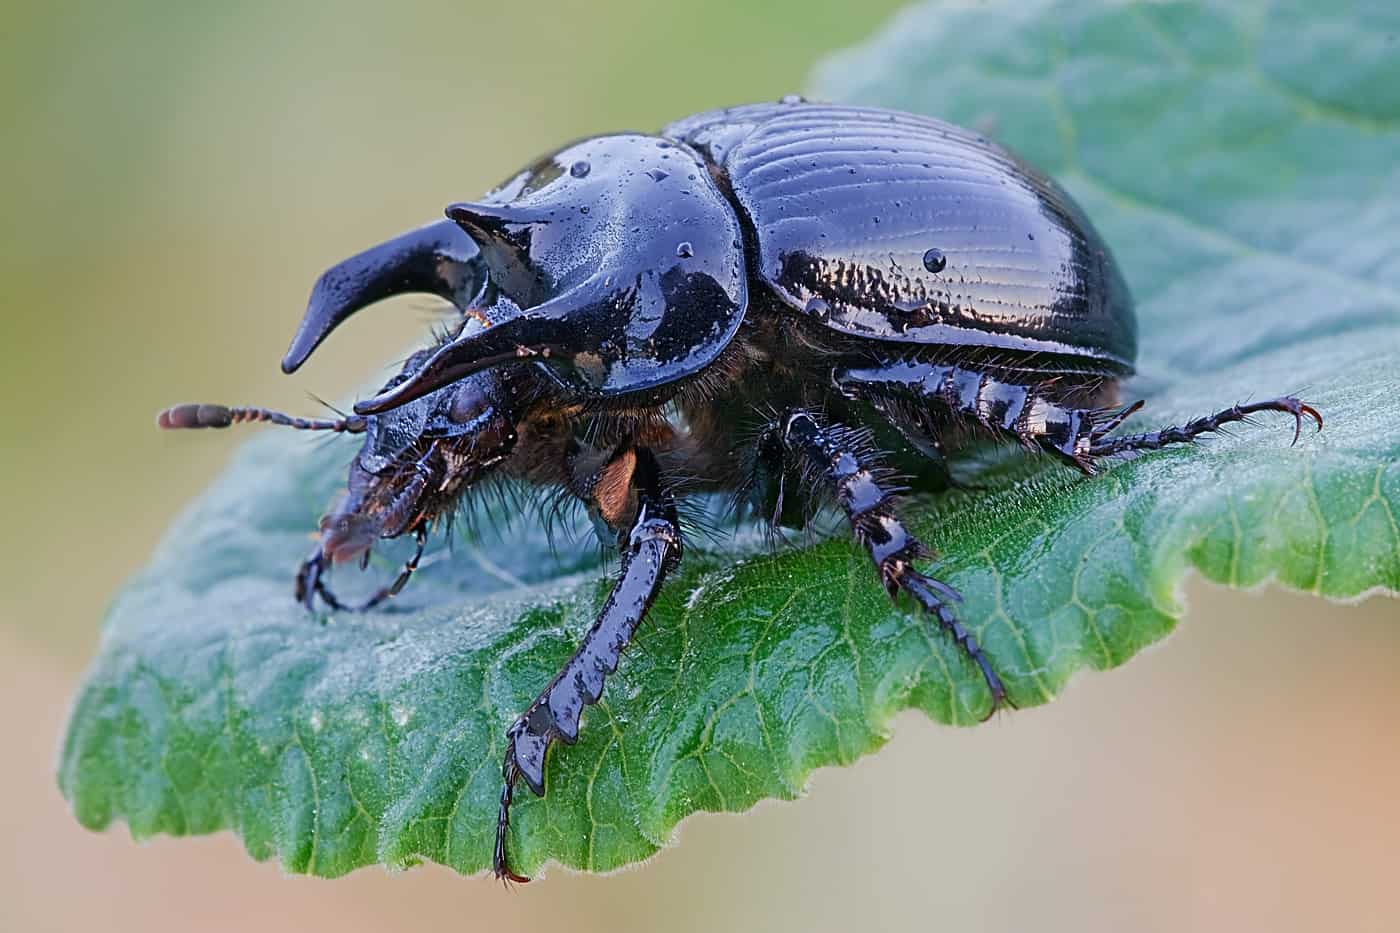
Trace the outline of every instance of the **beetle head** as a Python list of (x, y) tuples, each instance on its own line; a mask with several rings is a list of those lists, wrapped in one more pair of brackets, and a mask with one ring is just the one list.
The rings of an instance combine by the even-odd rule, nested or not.
[(657, 137), (623, 134), (586, 139), (538, 161), (480, 202), (452, 204), (446, 213), (478, 246), (490, 280), (483, 294), (489, 312), (441, 348), (405, 381), (356, 407), (358, 414), (379, 414), (439, 389), (463, 377), (513, 360), (537, 360), (564, 386), (583, 395), (606, 396), (649, 390), (695, 372), (712, 362), (739, 327), (747, 297), (741, 230), (736, 214), (711, 177), (703, 159), (691, 149)]
[[(160, 413), (157, 424), (165, 429), (226, 427), (240, 422), (270, 422), (304, 430), (323, 430), (364, 435), (363, 445), (350, 465), (346, 493), (322, 518), (320, 547), (325, 559), (334, 562), (366, 557), (377, 538), (393, 538), (428, 525), (453, 508), (463, 492), (508, 456), (516, 439), (509, 371), (475, 375), (381, 415), (344, 417), (332, 420), (301, 419), (263, 408), (233, 408), (217, 405), (178, 405)], [(430, 349), (412, 355), (386, 389), (406, 379), (430, 356)]]
[[(269, 422), (304, 430), (323, 430), (364, 435), (363, 445), (349, 468), (347, 494), (321, 520), (321, 553), (332, 562), (367, 556), (375, 540), (417, 530), (452, 507), (462, 491), (506, 457), (515, 439), (508, 371), (466, 379), (383, 414), (308, 420), (261, 408), (233, 408), (217, 405), (178, 405), (159, 414), (158, 423), (163, 429), (223, 427), (242, 422)], [(443, 296), (468, 315), (485, 279), (476, 244), (454, 223), (443, 220), (409, 232), (359, 254), (331, 268), (316, 282), (303, 320), (282, 365), (286, 372), (294, 371), (335, 327), (365, 306), (399, 293), (424, 292)], [(431, 349), (413, 354), (381, 391), (387, 391), (411, 378), (432, 355)]]
[[(321, 552), (331, 562), (367, 557), (376, 538), (393, 538), (426, 526), (453, 509), (465, 490), (496, 467), (513, 449), (516, 438), (509, 387), (502, 374), (483, 372), (383, 414), (365, 417), (365, 441), (349, 468), (346, 495), (321, 519)], [(401, 373), (388, 383), (387, 389), (407, 378), (430, 354), (425, 350), (411, 356)]]

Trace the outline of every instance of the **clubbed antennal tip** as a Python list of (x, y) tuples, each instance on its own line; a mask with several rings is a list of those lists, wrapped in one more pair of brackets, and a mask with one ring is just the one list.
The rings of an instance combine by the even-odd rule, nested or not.
[(366, 430), (366, 418), (355, 416), (331, 420), (299, 418), (266, 408), (242, 407), (228, 407), (223, 405), (190, 403), (173, 406), (160, 412), (157, 417), (157, 426), (163, 430), (184, 429), (224, 428), (237, 423), (266, 422), (290, 427), (300, 430), (326, 430), (341, 433), (360, 433)]

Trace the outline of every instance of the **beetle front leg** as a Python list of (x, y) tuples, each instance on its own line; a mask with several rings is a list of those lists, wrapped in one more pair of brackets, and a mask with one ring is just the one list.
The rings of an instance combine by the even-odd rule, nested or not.
[(618, 455), (636, 459), (631, 479), (637, 489), (637, 512), (621, 541), (621, 572), (606, 602), (571, 658), (507, 732), (503, 769), (503, 781), (492, 866), (497, 877), (518, 883), (530, 880), (510, 870), (506, 850), (511, 805), (516, 782), (521, 777), (538, 797), (544, 794), (544, 769), (548, 747), (557, 739), (570, 746), (576, 740), (583, 708), (599, 700), (607, 676), (615, 671), (621, 654), (654, 600), (662, 584), (681, 557), (682, 543), (675, 503), (662, 486), (655, 459), (649, 451), (628, 449)]
[(927, 614), (931, 615), (978, 668), (989, 689), (992, 701), (988, 717), (1008, 698), (1003, 684), (975, 637), (958, 619), (949, 604), (962, 600), (959, 594), (946, 584), (915, 570), (912, 561), (932, 556), (930, 550), (907, 530), (895, 511), (893, 502), (901, 490), (887, 480), (872, 454), (866, 452), (869, 443), (846, 427), (820, 424), (812, 414), (798, 410), (769, 425), (760, 435), (760, 443), (771, 452), (781, 452), (807, 468), (808, 472), (834, 492), (858, 541), (863, 545), (878, 570), (882, 584), (893, 599), (901, 590), (913, 598)]
[(396, 595), (402, 590), (418, 567), (425, 549), (428, 533), (426, 525), (420, 525), (415, 532), (416, 545), (414, 554), (407, 560), (394, 580), (379, 589), (359, 606), (349, 606), (336, 597), (325, 582), (326, 559), (319, 543), (303, 562), (297, 573), (295, 587), (295, 599), (313, 612), (315, 598), (318, 594), (328, 607), (335, 611), (365, 612)]
[(337, 599), (325, 583), (323, 578), (327, 568), (325, 557), (319, 542), (299, 567), (295, 583), (295, 599), (309, 611), (315, 612), (315, 600), (318, 594), (329, 608), (336, 611), (343, 611), (349, 608)]

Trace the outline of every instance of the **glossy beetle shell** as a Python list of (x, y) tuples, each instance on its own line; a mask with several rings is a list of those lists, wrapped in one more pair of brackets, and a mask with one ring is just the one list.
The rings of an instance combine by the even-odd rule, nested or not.
[(581, 140), (539, 160), (478, 203), (456, 206), (448, 211), (480, 245), (493, 282), (507, 299), (534, 319), (556, 314), (567, 327), (551, 345), (551, 358), (566, 364), (564, 372), (587, 390), (602, 395), (640, 391), (696, 373), (714, 360), (734, 336), (746, 308), (748, 279), (742, 253), (742, 231), (734, 211), (694, 151), (659, 137), (622, 133)]
[(1130, 295), (1110, 253), (1084, 215), (1060, 187), (1000, 147), (967, 130), (929, 118), (874, 108), (825, 105), (788, 100), (696, 115), (668, 126), (666, 134), (695, 145), (720, 169), (757, 238), (756, 275), (789, 306), (851, 335), (923, 344), (969, 345), (1092, 358), (1115, 370), (1130, 371), (1136, 352), (1136, 330)]
[(1082, 212), (1057, 185), (986, 139), (938, 120), (881, 109), (817, 104), (791, 99), (693, 115), (668, 126), (660, 137), (620, 133), (582, 140), (538, 161), (482, 200), (449, 206), (448, 214), (474, 240), (489, 271), (491, 306), (404, 383), (355, 407), (358, 414), (382, 413), (475, 372), (512, 360), (535, 359), (580, 398), (665, 397), (670, 388), (714, 363), (739, 331), (753, 294), (766, 290), (789, 308), (841, 334), (892, 344), (937, 345), (998, 351), (1006, 364), (1071, 369), (1116, 376), (1132, 371), (1137, 332), (1129, 293), (1112, 257)]

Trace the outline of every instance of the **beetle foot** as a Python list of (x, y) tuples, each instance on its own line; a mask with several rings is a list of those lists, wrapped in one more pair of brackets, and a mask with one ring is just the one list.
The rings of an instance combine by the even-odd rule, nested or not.
[(506, 733), (506, 747), (502, 770), (503, 781), (493, 854), (493, 874), (504, 882), (527, 883), (531, 879), (510, 869), (506, 850), (511, 805), (517, 783), (521, 778), (536, 796), (544, 796), (544, 763), (549, 746), (556, 739), (563, 739), (568, 745), (573, 743), (560, 729), (549, 707), (549, 690), (545, 691), (512, 725)]
[(317, 594), (329, 608), (335, 611), (344, 611), (349, 608), (334, 596), (324, 581), (325, 560), (319, 544), (301, 565), (296, 576), (295, 589), (295, 599), (309, 611), (315, 612), (315, 601)]
[(522, 716), (507, 734), (507, 748), (503, 765), (503, 781), (493, 855), (493, 875), (505, 884), (516, 883), (527, 883), (532, 879), (510, 870), (506, 853), (506, 839), (508, 834), (510, 809), (516, 783), (520, 776), (520, 770), (515, 758), (515, 734), (525, 729), (525, 722)]
[(1312, 420), (1320, 432), (1323, 426), (1323, 417), (1314, 407), (1293, 396), (1286, 396), (1265, 401), (1234, 406), (1211, 415), (1193, 420), (1181, 426), (1173, 426), (1146, 433), (1101, 439), (1103, 431), (1088, 437), (1081, 451), (1075, 452), (1082, 457), (1091, 460), (1139, 450), (1157, 450), (1172, 444), (1190, 443), (1201, 435), (1218, 431), (1226, 424), (1250, 421), (1250, 415), (1263, 412), (1278, 412), (1292, 415), (1295, 421), (1294, 444), (1299, 440), (1305, 417)]
[(953, 612), (950, 603), (961, 602), (962, 596), (949, 585), (913, 570), (906, 564), (887, 577), (895, 595), (901, 590), (915, 599), (926, 613), (935, 617), (940, 627), (951, 636), (964, 653), (978, 666), (990, 692), (992, 701), (983, 721), (990, 718), (1003, 704), (1015, 708), (1015, 704), (1009, 699), (1003, 684), (972, 632), (966, 628)]

